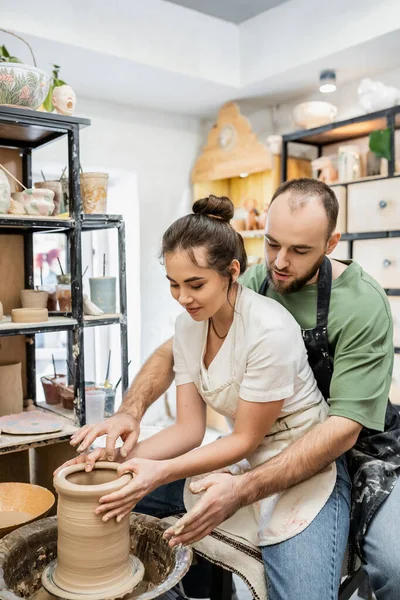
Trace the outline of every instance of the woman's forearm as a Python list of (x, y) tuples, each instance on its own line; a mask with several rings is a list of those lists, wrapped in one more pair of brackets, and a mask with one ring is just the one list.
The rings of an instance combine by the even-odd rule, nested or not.
[(254, 443), (250, 443), (249, 438), (239, 433), (233, 433), (228, 436), (215, 441), (202, 447), (167, 461), (165, 465), (166, 475), (166, 483), (183, 478), (202, 474), (226, 467), (248, 456), (254, 449)]
[(138, 443), (128, 457), (128, 459), (133, 458), (145, 458), (155, 460), (161, 460), (172, 459), (183, 454), (187, 453), (200, 445), (204, 436), (204, 432), (199, 427), (198, 431), (184, 424), (175, 424), (164, 429), (158, 433)]

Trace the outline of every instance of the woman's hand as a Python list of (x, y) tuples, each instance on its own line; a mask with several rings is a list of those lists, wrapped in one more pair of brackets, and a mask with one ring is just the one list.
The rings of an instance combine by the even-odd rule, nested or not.
[(107, 521), (112, 518), (116, 518), (117, 522), (121, 521), (123, 517), (127, 515), (142, 498), (161, 485), (167, 482), (167, 467), (168, 461), (161, 461), (137, 458), (133, 458), (121, 464), (118, 470), (118, 475), (120, 476), (126, 473), (132, 473), (133, 477), (131, 481), (118, 491), (102, 497), (99, 499), (100, 505), (96, 510), (96, 514), (102, 515), (102, 521)]

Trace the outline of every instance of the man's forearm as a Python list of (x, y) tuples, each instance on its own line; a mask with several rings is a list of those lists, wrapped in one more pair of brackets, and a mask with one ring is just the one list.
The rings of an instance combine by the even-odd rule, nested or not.
[(354, 446), (362, 426), (348, 419), (332, 416), (296, 441), (275, 457), (251, 471), (241, 476), (241, 505), (248, 505), (279, 492), (283, 491), (309, 478), (320, 471), (348, 450)]
[(167, 391), (171, 384), (174, 378), (173, 367), (173, 361), (172, 338), (161, 346), (150, 356), (134, 379), (129, 389), (124, 396), (123, 402), (118, 412), (123, 412), (128, 413), (138, 420), (140, 420), (150, 405)]

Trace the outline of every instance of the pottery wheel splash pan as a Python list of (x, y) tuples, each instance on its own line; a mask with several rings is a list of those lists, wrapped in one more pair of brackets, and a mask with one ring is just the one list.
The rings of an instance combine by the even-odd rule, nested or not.
[(57, 560), (52, 561), (45, 569), (42, 576), (42, 585), (48, 592), (59, 598), (67, 600), (103, 600), (119, 598), (134, 590), (132, 589), (141, 582), (144, 576), (144, 568), (143, 563), (136, 557), (130, 554), (129, 559), (131, 567), (131, 572), (129, 577), (121, 586), (117, 587), (114, 585), (108, 588), (99, 589), (88, 593), (84, 592), (75, 593), (61, 588), (56, 584), (53, 577), (57, 564)]

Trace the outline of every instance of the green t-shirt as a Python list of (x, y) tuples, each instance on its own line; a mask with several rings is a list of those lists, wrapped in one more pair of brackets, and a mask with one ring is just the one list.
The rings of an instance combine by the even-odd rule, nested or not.
[[(328, 338), (334, 366), (330, 390), (330, 415), (341, 416), (351, 419), (369, 428), (382, 431), (384, 427), (385, 414), (392, 376), (394, 351), (393, 346), (393, 327), (390, 307), (385, 293), (378, 283), (355, 262), (347, 261), (349, 265), (337, 279), (333, 280), (328, 321)], [(268, 297), (275, 299), (291, 313), (303, 329), (310, 329), (316, 327), (317, 284), (311, 284), (292, 294), (282, 295), (268, 288)], [(260, 264), (249, 269), (240, 279), (241, 284), (257, 292), (266, 275), (266, 264)]]

